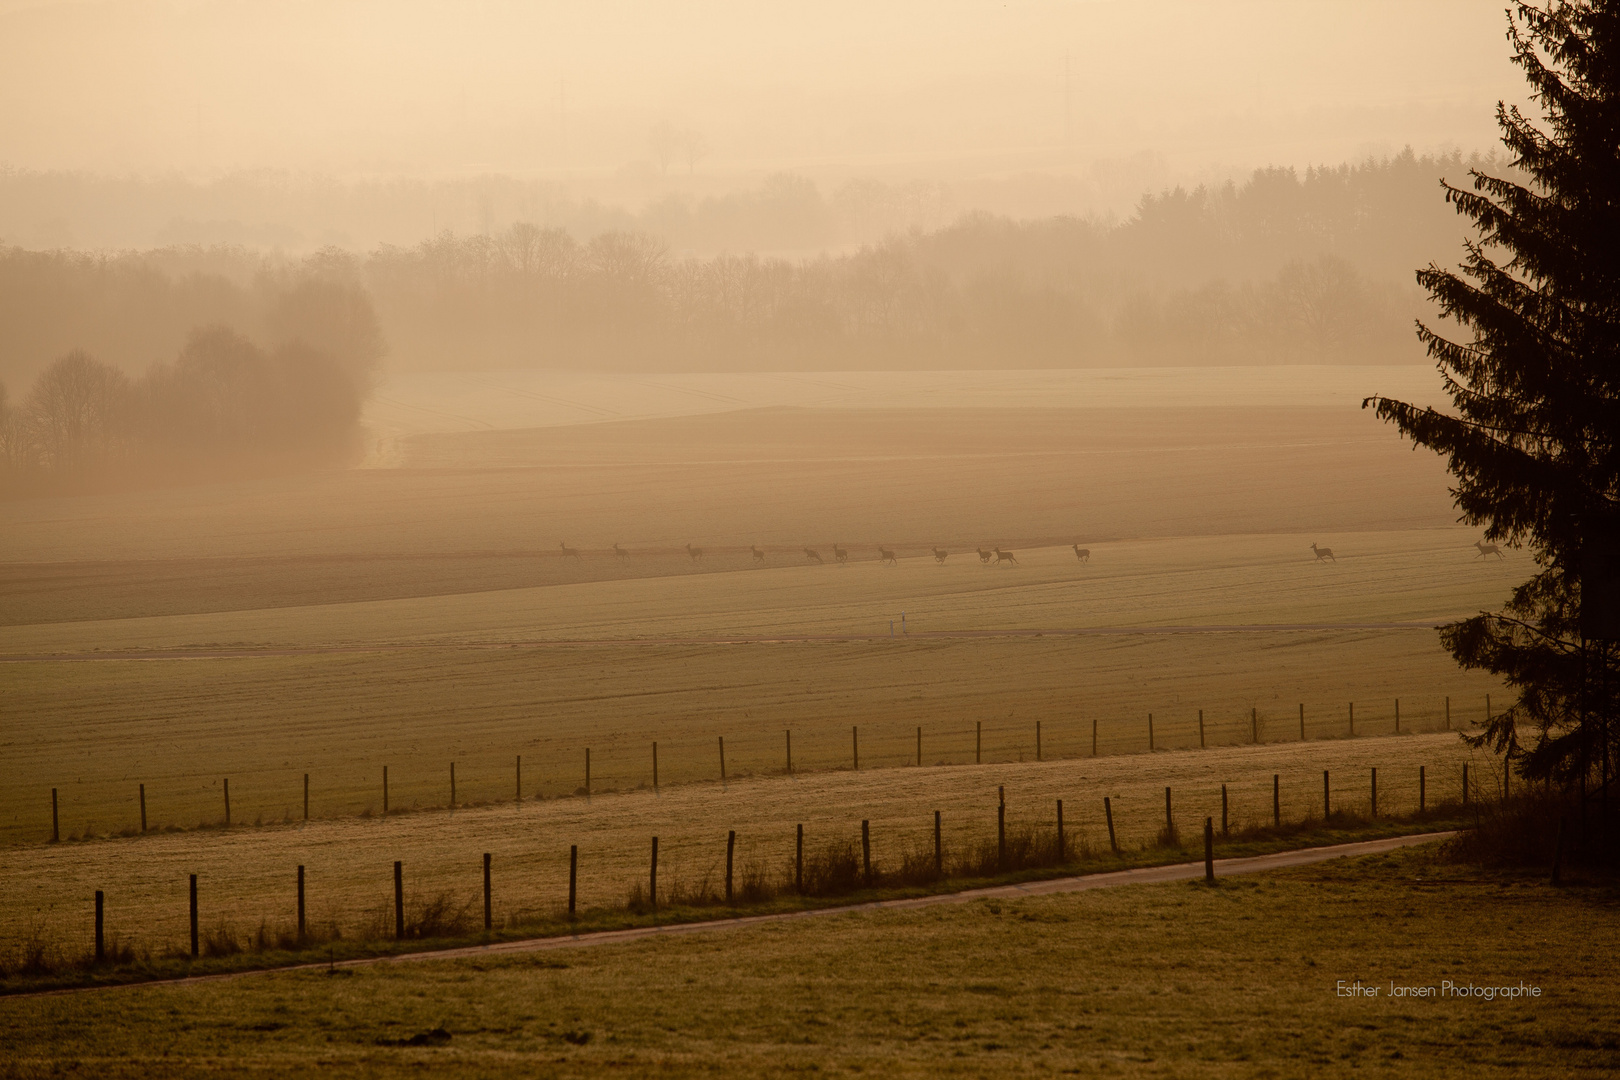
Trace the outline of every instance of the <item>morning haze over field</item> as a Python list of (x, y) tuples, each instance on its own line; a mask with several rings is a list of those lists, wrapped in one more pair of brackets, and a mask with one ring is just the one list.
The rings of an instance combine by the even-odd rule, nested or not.
[[(103, 1074), (786, 1075), (1049, 1075), (1517, 1074), (1541, 1044), (1572, 1074), (1611, 1053), (1616, 986), (1575, 956), (1615, 944), (1612, 886), (1597, 868), (1575, 894), (1478, 868), (1483, 822), (1544, 776), (1499, 734), (1524, 685), (1435, 631), (1500, 605), (1548, 560), (1531, 534), (1491, 531), (1430, 439), (1390, 406), (1459, 412), (1416, 322), (1465, 341), (1416, 270), (1456, 266), (1479, 231), (1441, 187), (1534, 173), (1497, 127), (1496, 102), (1541, 117), (1497, 7), (1473, 2), (860, 4), (0, 3), (0, 745), (0, 992), (0, 1076), (37, 1076), (89, 1061)], [(1440, 982), (1539, 987), (1524, 999), (1346, 996), (1343, 985)], [(1547, 926), (1537, 949), (1473, 939), (1457, 916), (1482, 909)]]

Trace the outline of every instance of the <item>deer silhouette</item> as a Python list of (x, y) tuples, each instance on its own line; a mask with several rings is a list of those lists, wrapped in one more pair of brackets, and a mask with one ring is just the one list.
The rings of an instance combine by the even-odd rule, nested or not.
[(932, 551), (937, 563), (942, 564), (948, 559), (949, 552), (935, 547)]
[(628, 558), (630, 553), (626, 550), (621, 548), (619, 544), (616, 541), (613, 545), (613, 551), (616, 557), (621, 558)]
[(803, 548), (804, 552), (808, 560), (813, 560), (819, 564), (825, 564), (823, 559), (815, 549)]
[(893, 565), (897, 565), (897, 558), (895, 552), (880, 546), (879, 550), (880, 554), (880, 563), (887, 563)]
[(1073, 548), (1078, 560), (1084, 562), (1088, 562), (1091, 552), (1087, 549), (1082, 549), (1076, 543)]
[(1014, 553), (1010, 551), (1004, 551), (997, 546), (995, 553), (998, 565), (1004, 562), (1009, 562), (1017, 566), (1018, 562)]
[(575, 549), (569, 548), (564, 542), (560, 546), (563, 557), (572, 557), (576, 559), (580, 559), (580, 553)]
[(1482, 542), (1476, 541), (1474, 545), (1479, 551), (1477, 558), (1482, 558), (1493, 553), (1500, 559), (1503, 557), (1497, 544), (1486, 544)]
[(833, 548), (836, 562), (840, 564), (846, 564), (848, 560), (848, 553), (846, 549), (842, 549), (839, 545), (834, 544)]
[(701, 559), (703, 555), (703, 549), (694, 547), (688, 542), (686, 545), (686, 550), (690, 558), (694, 561)]
[(978, 548), (977, 551), (978, 556), (982, 564), (988, 564), (992, 558), (992, 553), (982, 548)]
[(765, 553), (752, 544), (750, 548), (752, 554), (753, 562), (762, 562), (765, 557)]
[(1319, 547), (1313, 542), (1311, 546), (1317, 561), (1331, 560), (1336, 562), (1336, 558), (1331, 548)]

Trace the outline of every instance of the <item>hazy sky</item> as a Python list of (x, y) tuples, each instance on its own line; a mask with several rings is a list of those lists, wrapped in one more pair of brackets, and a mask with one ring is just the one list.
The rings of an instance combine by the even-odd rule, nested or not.
[(1486, 148), (1494, 144), (1493, 102), (1521, 95), (1522, 82), (1507, 61), (1502, 3), (1482, 0), (1162, 0), (1158, 2), (650, 3), (436, 3), (420, 1), (21, 3), (0, 1), (0, 163), (18, 167), (209, 174), (260, 167), (337, 175), (593, 174), (650, 166), (650, 131), (660, 123), (699, 133), (706, 148), (696, 172), (740, 176), (788, 168), (816, 176), (946, 179), (1023, 170), (1057, 170), (1149, 150), (1181, 169), (1328, 162), (1401, 148)]

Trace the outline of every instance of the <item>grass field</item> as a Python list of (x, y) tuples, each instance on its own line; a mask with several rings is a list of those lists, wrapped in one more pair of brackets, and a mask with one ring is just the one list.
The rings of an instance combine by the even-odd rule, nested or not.
[[(1497, 877), (1443, 863), (1422, 850), (1203, 884), (1176, 883), (904, 912), (869, 913), (564, 953), (266, 975), (203, 985), (138, 988), (0, 1003), (0, 1075), (22, 1078), (91, 1071), (100, 1076), (323, 1075), (566, 1076), (655, 1074), (665, 1076), (852, 1074), (918, 1075), (1553, 1077), (1606, 1075), (1620, 1049), (1620, 972), (1604, 961), (1620, 944), (1614, 892)], [(1390, 980), (1403, 985), (1534, 985), (1542, 996), (1508, 1000), (1388, 997)], [(1381, 989), (1377, 998), (1338, 997), (1337, 984), (1358, 980)]]
[(953, 851), (994, 837), (999, 788), (1007, 792), (1009, 825), (1055, 828), (1055, 801), (1063, 798), (1069, 839), (1100, 853), (1109, 848), (1102, 798), (1110, 796), (1120, 845), (1131, 850), (1154, 842), (1165, 822), (1164, 787), (1171, 787), (1173, 816), (1182, 834), (1195, 837), (1205, 815), (1220, 820), (1222, 784), (1227, 786), (1232, 828), (1271, 823), (1273, 774), (1278, 775), (1284, 822), (1322, 817), (1322, 771), (1329, 770), (1334, 810), (1368, 812), (1371, 768), (1377, 768), (1380, 813), (1411, 813), (1418, 808), (1419, 765), (1426, 767), (1428, 805), (1461, 797), (1461, 766), (1470, 763), (1474, 799), (1499, 790), (1492, 760), (1444, 733), (1113, 756), (1086, 760), (827, 772), (793, 778), (760, 776), (676, 787), (424, 813), (186, 832), (12, 848), (4, 856), (10, 886), (0, 918), (0, 939), (18, 942), (38, 933), (66, 943), (88, 932), (91, 895), (100, 887), (109, 893), (109, 929), (127, 943), (157, 952), (185, 941), (187, 874), (199, 874), (207, 923), (228, 922), (243, 936), (264, 921), (274, 928), (292, 925), (294, 866), (307, 866), (312, 919), (357, 934), (391, 901), (393, 861), (404, 861), (413, 898), (452, 893), (458, 904), (473, 903), (481, 886), (481, 854), (494, 855), (498, 921), (553, 914), (566, 902), (569, 845), (580, 846), (580, 902), (583, 907), (619, 907), (646, 878), (649, 838), (659, 836), (661, 888), (719, 887), (727, 830), (737, 830), (739, 867), (759, 864), (776, 880), (791, 866), (796, 824), (804, 823), (808, 844), (858, 840), (860, 820), (871, 821), (875, 864), (894, 869), (908, 850), (932, 850), (932, 811), (941, 810), (946, 846)]

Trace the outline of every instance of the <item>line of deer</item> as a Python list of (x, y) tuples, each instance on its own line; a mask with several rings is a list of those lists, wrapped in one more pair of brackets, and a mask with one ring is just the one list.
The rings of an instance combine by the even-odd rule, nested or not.
[(1500, 559), (1504, 558), (1497, 544), (1487, 544), (1477, 540), (1474, 545), (1478, 550), (1479, 554), (1475, 557), (1480, 558), (1493, 554)]
[(892, 565), (897, 565), (897, 559), (895, 551), (881, 547), (878, 548), (880, 555), (880, 564), (886, 563)]
[(581, 558), (579, 551), (568, 547), (564, 542), (560, 546), (563, 557), (572, 557), (577, 560)]

